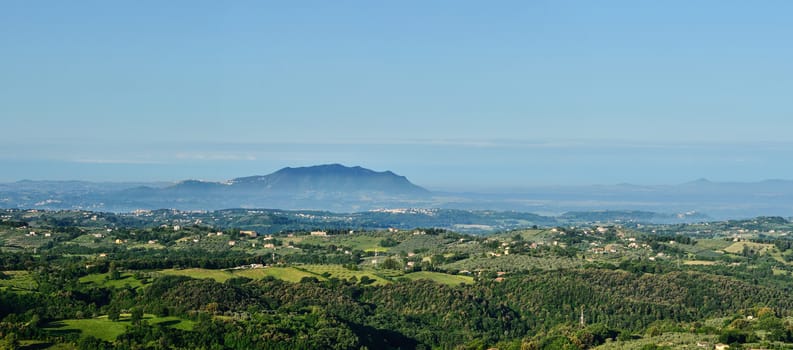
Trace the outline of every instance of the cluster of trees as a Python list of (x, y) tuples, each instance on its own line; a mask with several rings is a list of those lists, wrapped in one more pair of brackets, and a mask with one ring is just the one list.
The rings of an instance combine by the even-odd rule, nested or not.
[[(0, 325), (18, 337), (47, 339), (52, 336), (31, 325), (44, 321), (106, 314), (115, 318), (121, 313), (138, 314), (136, 324), (112, 344), (89, 338), (80, 340), (78, 346), (85, 348), (119, 347), (128, 348), (173, 346), (188, 348), (257, 348), (277, 345), (286, 348), (319, 348), (357, 349), (364, 345), (369, 348), (481, 346), (501, 343), (505, 348), (521, 346), (538, 349), (553, 347), (587, 348), (624, 335), (642, 334), (660, 320), (676, 323), (690, 322), (751, 309), (759, 305), (767, 305), (754, 322), (745, 324), (737, 319), (725, 327), (721, 335), (729, 342), (750, 342), (754, 330), (764, 330), (770, 334), (768, 339), (787, 341), (793, 339), (793, 331), (782, 320), (793, 308), (793, 297), (787, 291), (767, 286), (758, 286), (724, 277), (694, 272), (671, 272), (658, 275), (648, 275), (601, 269), (538, 271), (509, 275), (501, 283), (486, 279), (474, 285), (451, 287), (428, 281), (398, 282), (382, 286), (368, 286), (358, 282), (335, 279), (324, 281), (308, 278), (296, 284), (270, 278), (259, 280), (238, 278), (219, 283), (212, 280), (173, 276), (160, 276), (143, 289), (90, 287), (72, 282), (76, 277), (66, 269), (41, 272), (48, 276), (37, 293), (17, 293), (0, 290), (0, 311), (6, 323)], [(196, 330), (186, 331), (138, 322), (143, 313), (177, 316), (196, 320)], [(586, 327), (582, 328), (577, 324), (583, 309)]]
[[(543, 270), (514, 265), (504, 277), (496, 273), (505, 269), (491, 269), (477, 278), (476, 284), (451, 287), (433, 282), (401, 280), (376, 287), (368, 277), (355, 280), (304, 278), (299, 284), (273, 279), (233, 278), (223, 283), (180, 276), (156, 276), (141, 271), (182, 267), (225, 268), (276, 261), (288, 264), (340, 264), (356, 270), (367, 253), (329, 244), (293, 244), (301, 249), (278, 255), (256, 255), (239, 250), (172, 247), (168, 244), (185, 235), (209, 232), (208, 227), (190, 226), (178, 231), (171, 228), (138, 228), (114, 230), (116, 236), (135, 241), (157, 239), (167, 244), (165, 249), (143, 249), (115, 246), (100, 248), (54, 242), (37, 253), (0, 253), (0, 270), (27, 270), (37, 286), (32, 290), (0, 289), (0, 346), (18, 344), (20, 339), (39, 339), (54, 342), (69, 342), (82, 349), (200, 348), (209, 349), (290, 348), (380, 349), (397, 348), (485, 348), (492, 345), (506, 349), (587, 349), (612, 339), (626, 339), (642, 334), (652, 334), (673, 328), (667, 325), (693, 324), (704, 319), (753, 311), (755, 318), (733, 317), (720, 328), (689, 327), (719, 335), (721, 342), (737, 344), (762, 340), (793, 342), (793, 327), (785, 321), (793, 309), (790, 281), (771, 270), (778, 263), (763, 255), (744, 265), (682, 266), (663, 261), (627, 260), (587, 264), (577, 255), (592, 239), (617, 240), (613, 230), (598, 238), (581, 230), (569, 229), (559, 239), (566, 247), (545, 245), (533, 250), (521, 236), (512, 237), (509, 259), (519, 258), (528, 263), (555, 263), (554, 269)], [(387, 236), (380, 241), (380, 246), (412, 249), (422, 255), (384, 258), (379, 268), (402, 270), (406, 261), (412, 261), (417, 269), (436, 270), (475, 258), (502, 263), (519, 261), (486, 257), (486, 249), (505, 249), (498, 239), (475, 238), (441, 230), (425, 229), (427, 241), (405, 244), (421, 236), (405, 232)], [(131, 314), (132, 326), (114, 342), (45, 331), (42, 326), (51, 321), (105, 315), (112, 321), (127, 313)], [(123, 271), (138, 271), (136, 279), (146, 281), (144, 288), (102, 286), (79, 282), (79, 278), (91, 273), (108, 273), (110, 279), (120, 279)], [(195, 321), (193, 331), (146, 323), (143, 314), (170, 315)], [(67, 218), (43, 219), (63, 240), (80, 236), (85, 232), (69, 225), (80, 220)], [(669, 239), (685, 245), (697, 243), (687, 237), (662, 235), (647, 238), (652, 246), (680, 255), (666, 243)], [(251, 222), (272, 222), (288, 218), (270, 213)], [(107, 258), (83, 258), (80, 254), (108, 253)], [(774, 242), (781, 251), (790, 250), (789, 242)], [(445, 249), (423, 247), (426, 242), (434, 242)], [(479, 242), (469, 251), (465, 241)], [(586, 325), (578, 325), (582, 311)], [(732, 256), (744, 263), (747, 258)], [(22, 225), (15, 221), (6, 226)]]
[(3, 220), (1, 221), (0, 222), (0, 227), (16, 228), (20, 228), (27, 227), (28, 223), (26, 221), (18, 220)]

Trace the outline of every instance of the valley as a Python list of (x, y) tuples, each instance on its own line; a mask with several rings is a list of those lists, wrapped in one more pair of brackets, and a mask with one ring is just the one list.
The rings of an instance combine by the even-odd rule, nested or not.
[[(405, 210), (372, 213), (375, 217), (340, 219), (327, 213), (254, 210), (185, 212), (173, 210), (115, 213), (7, 209), (0, 211), (0, 267), (0, 310), (3, 341), (19, 348), (331, 348), (429, 348), (570, 349), (599, 347), (604, 349), (699, 348), (697, 344), (782, 348), (793, 346), (791, 279), (793, 268), (793, 222), (777, 217), (671, 224), (656, 224), (633, 221), (578, 221), (522, 222), (523, 228), (469, 234), (433, 226), (422, 217), (414, 221), (389, 221), (382, 215), (427, 214), (445, 218), (443, 211)], [(444, 221), (451, 227), (484, 214), (453, 211), (456, 219)], [(593, 213), (576, 213), (577, 217), (591, 218)], [(493, 218), (509, 214), (488, 213)]]

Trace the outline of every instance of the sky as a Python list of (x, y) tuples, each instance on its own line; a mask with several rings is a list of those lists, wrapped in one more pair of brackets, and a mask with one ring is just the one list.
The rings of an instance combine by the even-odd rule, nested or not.
[(759, 181), (765, 179), (793, 179), (793, 44), (791, 1), (481, 1), (6, 1), (0, 2), (0, 183), (20, 180), (173, 181), (189, 178), (215, 180), (269, 173), (283, 167), (335, 163), (392, 171), (433, 189), (471, 189), (593, 184), (671, 184), (706, 178), (716, 181)]

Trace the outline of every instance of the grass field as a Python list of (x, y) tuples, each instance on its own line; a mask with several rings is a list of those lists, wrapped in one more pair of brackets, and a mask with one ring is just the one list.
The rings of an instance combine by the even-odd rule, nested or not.
[(413, 280), (419, 280), (424, 279), (431, 280), (437, 283), (444, 284), (452, 286), (456, 286), (461, 283), (466, 284), (473, 284), (473, 277), (470, 276), (454, 275), (436, 272), (422, 271), (417, 272), (406, 274), (401, 277), (406, 278)]
[(0, 279), (0, 288), (21, 291), (29, 291), (34, 290), (38, 287), (32, 276), (28, 271), (4, 271), (2, 273), (8, 278), (4, 279)]
[(173, 269), (161, 270), (160, 273), (170, 275), (181, 275), (199, 279), (210, 278), (222, 283), (231, 278), (238, 276), (259, 279), (266, 276), (270, 276), (290, 282), (298, 282), (304, 277), (314, 277), (321, 280), (325, 279), (322, 274), (327, 273), (329, 277), (334, 277), (342, 279), (348, 279), (354, 276), (358, 279), (365, 276), (375, 280), (375, 285), (389, 283), (389, 281), (381, 277), (377, 276), (373, 270), (352, 271), (345, 268), (340, 265), (302, 265), (297, 267), (270, 267), (258, 269), (224, 270), (214, 270), (195, 268), (177, 270)]
[(321, 279), (322, 278), (308, 272), (302, 271), (292, 267), (266, 267), (268, 268), (237, 270), (233, 272), (233, 276), (241, 276), (256, 279), (260, 279), (269, 276), (289, 282), (298, 282), (305, 277), (315, 277)]
[(59, 344), (55, 345), (45, 341), (37, 340), (19, 340), (19, 349), (47, 349), (52, 350), (67, 349), (71, 349), (74, 347), (68, 347), (64, 344)]
[(411, 235), (398, 245), (389, 250), (393, 252), (402, 252), (409, 253), (421, 250), (426, 251), (434, 250), (447, 245), (448, 241), (441, 236), (435, 235)]
[(93, 284), (100, 286), (115, 288), (119, 288), (127, 286), (137, 289), (142, 287), (143, 283), (139, 280), (133, 277), (133, 274), (129, 273), (121, 273), (121, 279), (115, 280), (109, 280), (110, 273), (104, 273), (102, 274), (91, 274), (80, 278), (79, 282), (83, 284)]
[(539, 257), (515, 254), (498, 257), (485, 257), (475, 256), (448, 264), (441, 266), (450, 270), (467, 270), (471, 271), (478, 270), (504, 271), (508, 272), (536, 268), (547, 270), (552, 270), (564, 268), (574, 268), (582, 265), (587, 262), (585, 260), (554, 256), (545, 256)]
[[(376, 250), (382, 252), (387, 251), (389, 248), (382, 247), (378, 244), (385, 238), (358, 234), (354, 234), (350, 235), (344, 235), (321, 237), (308, 236), (301, 239), (300, 242), (305, 244), (328, 245), (332, 244), (338, 246), (351, 248), (354, 250), (360, 250), (370, 252)], [(287, 238), (286, 241), (294, 240), (291, 238)]]
[(494, 235), (492, 237), (502, 240), (509, 240), (511, 241), (514, 236), (519, 235), (523, 240), (532, 241), (542, 241), (551, 239), (558, 234), (554, 233), (549, 230), (539, 229), (526, 229), (524, 230), (506, 232)]
[(776, 260), (782, 263), (787, 263), (784, 259), (781, 253), (773, 244), (768, 244), (749, 242), (736, 242), (723, 249), (725, 252), (735, 254), (741, 254), (745, 246), (751, 249), (757, 254), (768, 254)]
[[(85, 319), (69, 319), (52, 323), (44, 329), (50, 332), (55, 333), (79, 333), (82, 337), (91, 336), (108, 341), (112, 341), (125, 331), (126, 326), (130, 325), (129, 314), (121, 314), (120, 320), (116, 322), (111, 321), (105, 316), (101, 316), (97, 318)], [(178, 329), (187, 330), (192, 330), (194, 325), (192, 321), (180, 319), (176, 317), (157, 317), (147, 313), (142, 319), (151, 324), (159, 324)]]
[(208, 278), (213, 279), (218, 282), (223, 282), (234, 277), (232, 273), (228, 271), (224, 270), (219, 270), (196, 268), (190, 268), (186, 269), (172, 269), (160, 270), (159, 273), (170, 275), (174, 275), (187, 276), (193, 278), (200, 279), (204, 279)]
[(723, 249), (726, 253), (738, 254), (742, 253), (744, 247), (748, 247), (756, 252), (763, 253), (770, 252), (775, 246), (772, 244), (768, 244), (749, 242), (736, 242)]
[(140, 248), (145, 249), (149, 249), (160, 250), (165, 249), (165, 246), (161, 244), (157, 243), (153, 244), (143, 243), (139, 243), (135, 244), (131, 244), (129, 247), (131, 249)]
[(301, 265), (299, 268), (317, 275), (322, 275), (325, 273), (329, 274), (329, 277), (335, 277), (341, 279), (348, 279), (355, 277), (359, 280), (364, 276), (375, 280), (374, 285), (380, 285), (389, 283), (391, 282), (377, 275), (374, 270), (369, 270), (365, 269), (356, 271), (350, 270), (340, 265)]
[(170, 275), (176, 275), (187, 276), (192, 278), (201, 279), (210, 278), (221, 283), (235, 277), (245, 277), (253, 279), (260, 279), (269, 276), (289, 282), (298, 282), (304, 277), (314, 277), (320, 279), (325, 279), (311, 272), (307, 272), (293, 267), (265, 267), (267, 268), (251, 269), (229, 270), (215, 270), (196, 268), (175, 270), (177, 269), (168, 269), (159, 271), (159, 273)]
[(714, 265), (717, 263), (715, 261), (699, 260), (688, 260), (683, 262), (684, 265), (701, 265), (705, 266)]
[(720, 238), (716, 239), (698, 239), (693, 247), (703, 250), (722, 250), (730, 246), (733, 242)]
[(669, 347), (673, 349), (704, 349), (701, 347), (697, 346), (697, 342), (702, 342), (711, 344), (711, 346), (717, 342), (715, 336), (711, 335), (704, 335), (689, 333), (665, 333), (661, 335), (634, 340), (615, 342), (608, 342), (592, 349), (603, 350), (616, 350), (641, 349), (646, 346), (656, 345)]

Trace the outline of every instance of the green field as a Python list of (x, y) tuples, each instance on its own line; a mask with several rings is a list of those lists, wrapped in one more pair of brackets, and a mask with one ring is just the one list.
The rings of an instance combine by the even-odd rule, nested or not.
[(755, 254), (768, 254), (776, 260), (781, 263), (787, 263), (779, 250), (772, 244), (768, 244), (749, 242), (736, 242), (723, 249), (725, 252), (735, 254), (741, 254), (746, 246), (747, 247), (755, 252)]
[(0, 288), (5, 289), (15, 290), (22, 291), (29, 291), (34, 290), (38, 287), (32, 276), (28, 271), (3, 271), (2, 273), (6, 276), (4, 279), (0, 279)]
[(528, 230), (522, 230), (516, 233), (512, 232), (504, 234), (502, 235), (506, 238), (512, 238), (515, 234), (519, 234), (524, 240), (534, 241), (543, 239), (547, 238), (550, 231), (546, 230), (526, 229)]
[(213, 279), (218, 282), (223, 282), (234, 277), (232, 273), (228, 271), (224, 270), (217, 270), (197, 268), (190, 268), (188, 269), (168, 269), (159, 271), (159, 273), (170, 275), (174, 275), (185, 276), (198, 279), (204, 279), (208, 278)]
[(655, 345), (655, 346), (666, 347), (674, 349), (704, 349), (696, 344), (699, 342), (702, 343), (710, 344), (710, 349), (717, 342), (715, 336), (711, 335), (704, 335), (698, 334), (673, 332), (675, 333), (665, 333), (658, 336), (648, 337), (640, 339), (626, 341), (612, 342), (608, 342), (593, 349), (602, 350), (624, 350), (635, 349), (637, 350)]
[(748, 247), (754, 250), (759, 253), (763, 253), (770, 252), (775, 246), (772, 244), (768, 244), (749, 242), (736, 242), (725, 248), (723, 250), (728, 253), (738, 254), (742, 253), (744, 247)]
[(410, 235), (398, 245), (391, 248), (390, 252), (402, 252), (409, 253), (419, 251), (429, 251), (436, 250), (440, 247), (446, 247), (450, 240), (445, 239), (441, 236), (435, 235)]
[(498, 239), (504, 241), (513, 241), (514, 237), (519, 235), (523, 240), (535, 242), (539, 241), (543, 241), (552, 240), (558, 234), (546, 229), (524, 229), (512, 231), (497, 233), (488, 237), (491, 238)]
[(696, 240), (694, 247), (700, 250), (722, 250), (726, 248), (732, 244), (732, 242), (721, 238), (717, 239), (700, 239)]
[[(45, 330), (54, 333), (79, 333), (82, 337), (91, 336), (108, 341), (112, 341), (125, 331), (126, 327), (130, 325), (129, 314), (121, 314), (121, 319), (116, 322), (111, 321), (105, 316), (88, 319), (70, 319), (51, 323)], [(175, 317), (159, 317), (149, 314), (145, 314), (143, 320), (153, 325), (160, 324), (177, 329), (186, 330), (192, 330), (194, 325), (192, 321), (182, 319)]]
[(291, 267), (266, 267), (268, 268), (256, 269), (252, 269), (236, 270), (233, 272), (233, 276), (241, 276), (254, 279), (260, 279), (269, 276), (289, 282), (298, 282), (305, 277), (315, 277), (323, 279), (313, 274)]
[(688, 260), (683, 262), (684, 265), (699, 265), (706, 266), (715, 265), (716, 263), (715, 261), (699, 260)]
[(475, 256), (448, 264), (441, 266), (450, 270), (467, 270), (471, 271), (478, 270), (503, 271), (509, 272), (535, 268), (550, 270), (569, 268), (574, 268), (583, 265), (586, 261), (579, 259), (575, 259), (566, 257), (550, 256), (545, 256), (539, 257), (523, 255), (503, 255), (499, 257), (487, 257)]
[(381, 247), (380, 243), (385, 237), (372, 236), (360, 234), (354, 234), (350, 235), (342, 235), (322, 237), (308, 236), (302, 238), (298, 240), (291, 238), (287, 238), (286, 241), (292, 241), (306, 244), (327, 245), (333, 245), (350, 248), (354, 250), (360, 250), (370, 252), (376, 251), (383, 252), (388, 251), (390, 248)]
[(389, 283), (390, 281), (377, 275), (374, 270), (363, 270), (355, 271), (347, 269), (340, 265), (302, 265), (295, 267), (269, 267), (258, 269), (222, 270), (213, 270), (196, 268), (184, 269), (170, 269), (158, 271), (160, 273), (170, 275), (179, 275), (199, 279), (210, 278), (221, 283), (235, 277), (246, 277), (254, 279), (258, 279), (269, 276), (291, 282), (298, 282), (305, 277), (313, 277), (322, 280), (326, 278), (322, 275), (326, 273), (328, 277), (333, 277), (341, 279), (349, 279), (353, 277), (360, 280), (362, 276), (367, 276), (371, 279), (375, 280), (374, 284), (379, 285)]
[(121, 288), (127, 286), (137, 289), (143, 287), (143, 282), (133, 277), (133, 274), (129, 273), (122, 273), (120, 279), (116, 280), (109, 280), (110, 274), (108, 273), (103, 273), (101, 274), (92, 274), (79, 278), (79, 282), (83, 284), (92, 284), (100, 286), (115, 288)]
[(305, 277), (314, 277), (320, 279), (325, 279), (316, 274), (292, 267), (264, 267), (266, 268), (250, 269), (228, 270), (216, 270), (196, 268), (184, 269), (168, 269), (159, 271), (161, 274), (187, 276), (192, 278), (201, 279), (209, 278), (221, 283), (235, 277), (245, 277), (253, 279), (261, 279), (268, 276), (290, 282), (298, 282)]
[(356, 271), (348, 269), (340, 265), (302, 265), (298, 268), (321, 276), (325, 273), (329, 274), (329, 277), (333, 277), (341, 279), (349, 279), (353, 277), (359, 280), (364, 276), (375, 280), (374, 285), (381, 285), (390, 283), (390, 281), (379, 276), (372, 270), (365, 269)]
[(422, 271), (411, 273), (403, 275), (403, 278), (407, 278), (411, 280), (420, 280), (424, 279), (433, 281), (437, 283), (444, 284), (452, 286), (456, 286), (461, 283), (466, 284), (473, 284), (473, 277), (470, 276), (454, 275), (436, 272)]

